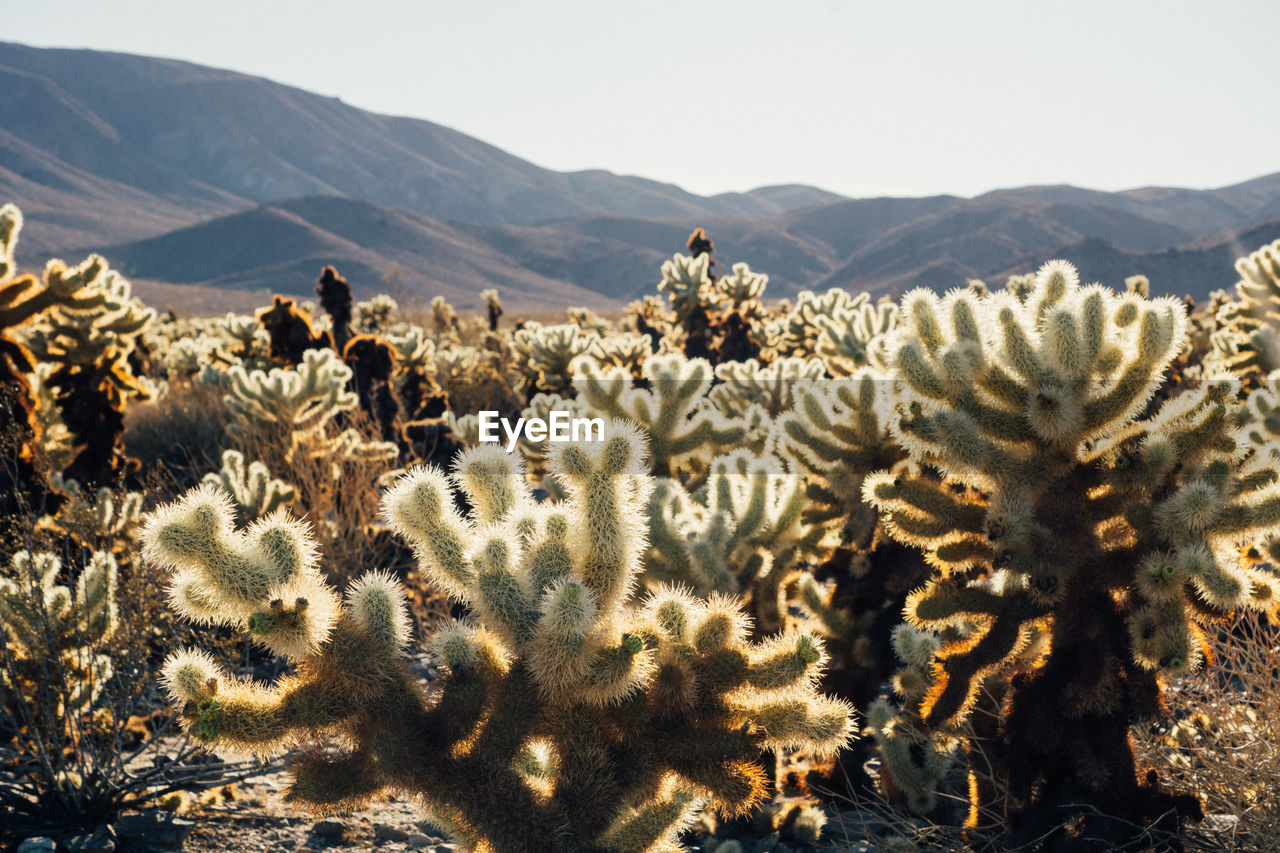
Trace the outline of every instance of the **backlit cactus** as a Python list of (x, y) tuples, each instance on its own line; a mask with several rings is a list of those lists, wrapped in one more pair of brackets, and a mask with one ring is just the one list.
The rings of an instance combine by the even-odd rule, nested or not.
[(9, 565), (0, 571), (0, 629), (4, 635), (4, 649), (0, 656), (0, 704), (8, 705), (19, 697), (36, 712), (35, 724), (51, 732), (61, 732), (67, 717), (88, 712), (113, 673), (107, 647), (118, 626), (116, 561), (109, 552), (95, 551), (73, 585), (58, 583), (64, 565), (54, 553), (23, 551), (14, 554)]
[(888, 336), (896, 328), (898, 316), (897, 306), (890, 302), (872, 303), (869, 294), (859, 293), (845, 306), (840, 307), (833, 315), (817, 315), (813, 318), (820, 330), (815, 347), (816, 353), (823, 358), (833, 376), (849, 376), (868, 366), (884, 371), (889, 366), (887, 356)]
[(1250, 387), (1271, 372), (1280, 369), (1280, 239), (1236, 260), (1235, 266), (1240, 278), (1236, 286), (1236, 298), (1222, 301), (1215, 314), (1216, 329), (1213, 333), (1214, 361), (1239, 376)]
[(925, 816), (938, 807), (938, 793), (945, 776), (954, 764), (955, 741), (942, 735), (930, 736), (920, 728), (914, 713), (929, 686), (929, 667), (939, 647), (939, 639), (931, 633), (903, 623), (894, 630), (893, 649), (901, 666), (893, 681), (894, 691), (909, 711), (902, 713), (894, 703), (883, 697), (872, 702), (867, 710), (867, 722), (864, 732), (872, 737), (881, 761), (881, 782), (885, 795), (892, 800), (902, 800), (912, 812)]
[(531, 321), (513, 335), (511, 345), (514, 370), (522, 377), (522, 389), (530, 400), (537, 392), (564, 393), (569, 389), (573, 378), (569, 365), (580, 355), (588, 352), (600, 341), (597, 334), (584, 331), (575, 324), (545, 326)]
[(741, 417), (754, 404), (762, 407), (769, 416), (775, 417), (792, 407), (794, 391), (798, 385), (825, 377), (826, 367), (822, 359), (783, 357), (763, 366), (754, 358), (743, 361), (723, 362), (715, 366), (715, 375), (718, 381), (708, 395), (722, 413), (730, 417)]
[(827, 531), (804, 521), (804, 481), (787, 473), (779, 460), (771, 455), (758, 456), (740, 448), (714, 460), (705, 483), (691, 494), (672, 478), (659, 480), (648, 504), (650, 539), (646, 560), (646, 581), (687, 585), (700, 595), (726, 594), (740, 596), (757, 636), (765, 636), (796, 623), (787, 616), (793, 587), (805, 580), (800, 565), (814, 554), (829, 550)]
[[(1177, 817), (1198, 814), (1194, 798), (1174, 796), (1138, 776), (1129, 739), (1129, 725), (1158, 711), (1160, 689), (1156, 673), (1185, 671), (1202, 663), (1203, 624), (1239, 608), (1275, 609), (1280, 589), (1274, 574), (1243, 559), (1241, 547), (1272, 534), (1280, 522), (1280, 485), (1271, 453), (1250, 452), (1229, 419), (1238, 385), (1232, 379), (1212, 380), (1167, 402), (1151, 418), (1140, 415), (1185, 339), (1186, 316), (1181, 302), (1080, 286), (1070, 264), (1052, 261), (1023, 292), (911, 292), (901, 303), (905, 327), (892, 354), (904, 397), (893, 430), (913, 458), (942, 472), (942, 483), (921, 474), (883, 472), (867, 479), (865, 497), (883, 512), (888, 533), (923, 552), (936, 574), (907, 600), (908, 621), (935, 630), (964, 619), (980, 627), (971, 637), (942, 648), (919, 713), (934, 730), (961, 721), (974, 705), (982, 678), (1023, 651), (1038, 624), (1048, 626), (1048, 653), (1014, 683), (1002, 729), (1015, 838), (1037, 837), (1074, 816), (1094, 839), (1128, 840), (1137, 825), (1176, 825)], [(994, 588), (978, 582), (997, 571), (1007, 578)]]
[(503, 304), (497, 290), (492, 288), (481, 291), (481, 297), (485, 302), (489, 332), (495, 332), (498, 330), (499, 321), (503, 313)]
[(352, 335), (351, 325), (352, 321), (353, 303), (351, 286), (338, 272), (333, 266), (325, 265), (317, 282), (316, 293), (322, 308), (330, 316), (334, 348), (339, 352), (343, 352)]
[(106, 293), (89, 287), (99, 268), (77, 270), (68, 275), (61, 266), (49, 266), (40, 280), (31, 275), (17, 276), (14, 253), (23, 221), (20, 211), (12, 203), (0, 207), (0, 425), (0, 451), (11, 464), (0, 466), (0, 518), (14, 519), (26, 514), (56, 511), (66, 499), (50, 487), (47, 472), (37, 463), (41, 426), (35, 415), (36, 403), (29, 378), (36, 369), (35, 357), (24, 344), (25, 328), (59, 305), (74, 310), (93, 310), (105, 303)]
[[(756, 646), (746, 642), (744, 617), (721, 599), (703, 603), (675, 590), (658, 591), (636, 609), (628, 605), (644, 547), (643, 505), (650, 487), (641, 439), (617, 424), (603, 443), (557, 446), (550, 465), (569, 491), (567, 501), (535, 504), (515, 458), (493, 447), (469, 451), (460, 458), (451, 479), (432, 467), (411, 470), (383, 499), (387, 523), (412, 543), (424, 573), (477, 614), (478, 622), (446, 624), (428, 639), (447, 671), (424, 692), (400, 659), (410, 631), (402, 590), (384, 574), (365, 575), (341, 600), (316, 574), (314, 550), (306, 527), (277, 515), (237, 532), (225, 497), (205, 488), (152, 515), (144, 535), (147, 556), (176, 569), (172, 600), (194, 620), (244, 626), (258, 642), (300, 663), (297, 674), (270, 686), (232, 679), (201, 651), (179, 652), (164, 666), (164, 680), (192, 733), (220, 754), (274, 755), (321, 737), (343, 750), (302, 756), (290, 797), (321, 812), (356, 807), (388, 791), (413, 792), (440, 823), (473, 848), (497, 851), (593, 850), (676, 851), (675, 834), (704, 803), (724, 814), (740, 814), (763, 798), (765, 782), (757, 757), (762, 747), (798, 746), (831, 752), (849, 738), (849, 707), (813, 691), (824, 658), (817, 640), (792, 632)], [(473, 514), (464, 518), (454, 509), (452, 486), (466, 495)]]
[(222, 465), (219, 472), (206, 474), (203, 483), (221, 489), (232, 501), (238, 522), (243, 525), (253, 522), (291, 504), (296, 499), (296, 490), (286, 482), (271, 476), (267, 466), (257, 459), (246, 465), (244, 454), (235, 450), (225, 450), (222, 455)]
[(754, 443), (759, 450), (767, 436), (767, 414), (757, 406), (748, 405), (739, 418), (727, 418), (705, 400), (712, 378), (712, 366), (703, 359), (688, 359), (678, 354), (653, 355), (645, 361), (642, 372), (650, 387), (640, 388), (628, 372), (620, 368), (603, 369), (589, 358), (575, 361), (575, 387), (588, 415), (636, 422), (645, 434), (651, 449), (653, 470), (656, 476), (674, 476), (683, 468), (691, 468), (704, 473), (713, 457), (736, 446)]
[(273, 361), (294, 364), (302, 363), (305, 352), (327, 349), (333, 347), (333, 338), (328, 331), (318, 330), (314, 327), (311, 314), (296, 304), (295, 300), (277, 295), (273, 299), (272, 306), (259, 310), (255, 317), (268, 334), (270, 356)]
[(358, 401), (356, 394), (347, 390), (352, 373), (332, 349), (306, 350), (296, 368), (272, 368), (269, 372), (246, 370), (241, 364), (233, 365), (228, 372), (230, 392), (225, 399), (227, 407), (238, 419), (230, 426), (233, 433), (263, 430), (293, 438), (299, 438), (321, 431), (337, 414), (353, 409)]
[(823, 320), (849, 315), (854, 309), (855, 298), (842, 288), (832, 288), (820, 295), (808, 290), (797, 295), (794, 307), (784, 316), (770, 325), (770, 345), (781, 355), (809, 356), (817, 352), (818, 341), (824, 330)]
[(61, 474), (90, 487), (115, 486), (132, 463), (124, 454), (122, 441), (125, 401), (150, 399), (156, 391), (145, 377), (145, 366), (139, 351), (139, 339), (156, 315), (132, 296), (131, 284), (95, 254), (72, 270), (59, 261), (51, 261), (45, 275), (84, 282), (85, 289), (99, 293), (102, 298), (95, 306), (66, 305), (53, 307), (28, 328), (27, 345), (41, 361), (55, 366), (43, 382), (52, 390), (62, 423), (71, 437), (74, 455)]
[(709, 358), (712, 354), (712, 312), (720, 299), (710, 270), (712, 265), (710, 241), (702, 237), (702, 232), (699, 228), (690, 238), (691, 255), (676, 254), (661, 266), (662, 279), (658, 284), (658, 290), (668, 296), (674, 316), (674, 325), (682, 332), (679, 344), (684, 355), (690, 358)]

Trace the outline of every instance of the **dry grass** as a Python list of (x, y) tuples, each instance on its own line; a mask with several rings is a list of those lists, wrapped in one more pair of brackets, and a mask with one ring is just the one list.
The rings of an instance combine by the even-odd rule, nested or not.
[(175, 383), (170, 385), (168, 393), (155, 401), (131, 404), (126, 409), (125, 449), (128, 455), (138, 459), (144, 472), (161, 472), (169, 477), (179, 492), (198, 484), (205, 473), (220, 470), (221, 450), (230, 445), (226, 427), (230, 417), (222, 400), (222, 393), (215, 389), (194, 383)]
[[(6, 692), (0, 706), (0, 815), (0, 846), (33, 834), (60, 834), (74, 830), (90, 831), (125, 810), (146, 807), (174, 791), (196, 790), (259, 773), (258, 764), (229, 765), (210, 757), (182, 733), (162, 694), (154, 673), (172, 645), (190, 644), (194, 631), (178, 622), (163, 600), (166, 579), (161, 571), (125, 556), (121, 562), (117, 592), (118, 626), (110, 637), (102, 641), (77, 639), (87, 660), (101, 654), (111, 659), (111, 674), (101, 676), (98, 696), (90, 708), (78, 712), (72, 698), (97, 671), (69, 668), (67, 659), (57, 653), (59, 640), (52, 616), (44, 609), (44, 593), (32, 577), (14, 578), (29, 596), (36, 629), (24, 651), (10, 645), (0, 630), (0, 669), (7, 684), (25, 686)], [(59, 555), (64, 567), (59, 583), (71, 584), (86, 558), (83, 549), (111, 547), (68, 519), (68, 527), (39, 525), (31, 518), (21, 539), (7, 541), (0, 555), (6, 564), (15, 549), (47, 550)], [(41, 674), (37, 682), (26, 679), (33, 663)], [(30, 658), (33, 647), (40, 655)]]
[(1192, 840), (1211, 849), (1260, 852), (1280, 850), (1280, 625), (1254, 613), (1246, 613), (1222, 630), (1215, 649), (1216, 660), (1203, 671), (1170, 684), (1165, 695), (1174, 724), (1142, 732), (1136, 739), (1140, 760), (1156, 769), (1171, 788), (1193, 791), (1202, 797), (1207, 818), (1203, 825), (1192, 830)]

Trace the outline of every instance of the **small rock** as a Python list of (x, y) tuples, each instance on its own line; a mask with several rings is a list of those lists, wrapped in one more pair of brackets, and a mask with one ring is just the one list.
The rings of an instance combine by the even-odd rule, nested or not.
[(329, 819), (325, 819), (317, 822), (312, 826), (311, 831), (314, 835), (324, 838), (336, 839), (342, 837), (346, 831), (346, 825), (341, 821)]
[(109, 826), (94, 833), (71, 836), (63, 841), (63, 846), (72, 853), (112, 853), (116, 850), (115, 833)]
[(155, 846), (180, 846), (187, 835), (195, 825), (194, 821), (188, 820), (166, 812), (149, 812), (145, 813), (125, 815), (119, 818), (115, 826), (117, 837)]
[(421, 848), (435, 843), (436, 839), (419, 832), (408, 834), (407, 843), (408, 845), (415, 848)]
[(53, 839), (47, 837), (40, 836), (29, 838), (23, 841), (17, 848), (17, 853), (55, 853), (57, 845)]
[(1216, 832), (1234, 831), (1239, 823), (1239, 818), (1237, 815), (1222, 813), (1206, 815), (1202, 827), (1205, 831)]
[(374, 837), (376, 841), (385, 842), (405, 842), (410, 838), (409, 833), (396, 827), (386, 824), (376, 822), (373, 826)]

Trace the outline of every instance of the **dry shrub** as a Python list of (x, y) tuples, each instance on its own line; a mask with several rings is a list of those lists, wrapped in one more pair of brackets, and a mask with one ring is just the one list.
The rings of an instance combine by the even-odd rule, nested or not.
[(229, 443), (227, 428), (229, 416), (220, 390), (198, 384), (174, 383), (159, 400), (128, 406), (125, 416), (126, 427), (124, 438), (127, 454), (138, 459), (144, 472), (163, 471), (171, 477), (178, 494), (198, 484), (205, 473), (219, 470), (221, 463), (221, 452)]
[(1241, 851), (1274, 851), (1280, 849), (1280, 625), (1258, 614), (1245, 613), (1221, 631), (1215, 650), (1217, 665), (1171, 683), (1165, 695), (1173, 724), (1155, 727), (1136, 738), (1140, 759), (1158, 771), (1162, 780), (1172, 787), (1194, 791), (1203, 798), (1207, 820), (1191, 832), (1191, 843), (1209, 849)]
[[(193, 631), (174, 618), (163, 600), (166, 580), (160, 571), (135, 560), (120, 563), (116, 598), (118, 623), (111, 636), (97, 640), (79, 635), (80, 658), (60, 654), (59, 620), (45, 608), (45, 594), (33, 577), (15, 577), (34, 617), (35, 631), (20, 650), (0, 631), (0, 680), (18, 687), (7, 691), (0, 709), (0, 847), (34, 834), (61, 836), (94, 830), (124, 810), (151, 807), (158, 799), (177, 791), (195, 790), (260, 773), (257, 763), (234, 765), (212, 759), (183, 734), (154, 676), (170, 643), (191, 644)], [(111, 547), (108, 542), (96, 541), (85, 530), (53, 529), (28, 517), (23, 537), (6, 541), (0, 555), (6, 566), (16, 550), (54, 552), (63, 563), (57, 582), (74, 589), (91, 549)], [(110, 668), (75, 666), (75, 660), (96, 660), (99, 654), (110, 659)], [(87, 705), (74, 697), (92, 692), (97, 696)], [(73, 615), (83, 603), (72, 599)], [(33, 671), (39, 674), (35, 681), (25, 676)], [(87, 689), (96, 680), (96, 691)]]
[[(386, 545), (374, 528), (379, 525), (380, 480), (395, 464), (384, 459), (346, 458), (335, 452), (336, 439), (324, 432), (296, 435), (284, 429), (246, 429), (232, 442), (249, 460), (262, 460), (273, 475), (295, 487), (298, 495), (294, 505), (294, 514), (311, 522), (320, 545), (324, 568), (331, 581), (343, 589), (346, 581), (385, 561)], [(355, 410), (343, 414), (341, 427), (354, 429), (367, 441), (378, 441), (378, 430), (365, 413)]]

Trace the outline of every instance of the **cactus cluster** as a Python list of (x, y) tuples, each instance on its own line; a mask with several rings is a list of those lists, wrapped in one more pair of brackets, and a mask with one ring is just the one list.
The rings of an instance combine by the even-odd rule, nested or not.
[(231, 499), (237, 522), (241, 525), (246, 525), (268, 516), (291, 504), (297, 497), (297, 489), (280, 479), (273, 477), (265, 464), (257, 460), (246, 463), (244, 454), (234, 449), (227, 449), (222, 456), (222, 466), (218, 472), (206, 474), (204, 484), (221, 490)]
[[(760, 748), (791, 745), (834, 751), (849, 737), (849, 707), (813, 690), (823, 659), (820, 642), (793, 632), (758, 645), (747, 642), (747, 620), (724, 598), (696, 599), (676, 589), (660, 589), (637, 606), (628, 603), (642, 562), (645, 501), (651, 485), (640, 436), (619, 424), (596, 446), (563, 445), (549, 464), (568, 492), (567, 500), (539, 505), (532, 501), (516, 458), (490, 447), (461, 455), (451, 478), (433, 468), (414, 468), (384, 498), (386, 520), (413, 545), (424, 573), (474, 612), (477, 621), (441, 626), (427, 641), (448, 671), (425, 692), (412, 681), (401, 657), (409, 636), (402, 591), (387, 575), (372, 572), (340, 596), (320, 580), (306, 527), (277, 515), (237, 533), (226, 498), (203, 489), (150, 517), (145, 534), (147, 556), (176, 569), (172, 600), (190, 618), (240, 626), (263, 645), (298, 662), (297, 674), (272, 686), (233, 679), (201, 651), (180, 652), (165, 665), (164, 678), (192, 733), (222, 754), (276, 755), (319, 736), (344, 746), (341, 754), (311, 753), (298, 763), (291, 798), (324, 812), (360, 804), (389, 790), (414, 792), (437, 820), (468, 843), (493, 850), (675, 850), (675, 835), (704, 804), (724, 814), (739, 814), (764, 798)], [(455, 510), (451, 489), (460, 488), (472, 510), (466, 518)]]
[(32, 724), (60, 733), (62, 719), (88, 712), (112, 675), (112, 658), (104, 652), (118, 626), (116, 560), (109, 552), (95, 551), (73, 584), (59, 583), (65, 573), (61, 558), (51, 552), (16, 551), (0, 577), (0, 627), (4, 641), (4, 666), (0, 666), (0, 706), (10, 706), (20, 699), (36, 713)]
[[(1128, 736), (1160, 710), (1162, 685), (1207, 662), (1206, 642), (1235, 610), (1276, 613), (1280, 551), (1280, 373), (1273, 373), (1277, 246), (1240, 261), (1240, 287), (1201, 306), (1151, 295), (1151, 282), (1134, 275), (1119, 292), (1082, 284), (1062, 262), (994, 287), (977, 281), (943, 295), (920, 289), (897, 303), (837, 288), (770, 302), (767, 277), (740, 263), (721, 275), (705, 231), (664, 266), (658, 292), (638, 299), (618, 321), (576, 306), (548, 325), (510, 317), (496, 290), (483, 293), (482, 314), (460, 313), (438, 296), (422, 321), (386, 295), (355, 303), (350, 282), (326, 266), (315, 290), (324, 313), (284, 295), (253, 316), (153, 318), (102, 260), (15, 277), (11, 253), (20, 218), (0, 210), (0, 379), (18, 480), (0, 493), (0, 508), (63, 512), (33, 521), (34, 542), (0, 538), (0, 563), (20, 552), (80, 554), (49, 576), (46, 558), (16, 605), (57, 611), (111, 564), (127, 582), (148, 566), (131, 558), (141, 504), (193, 492), (147, 518), (145, 555), (173, 571), (172, 604), (195, 623), (237, 627), (290, 665), (274, 684), (232, 677), (206, 652), (183, 651), (165, 667), (164, 680), (189, 731), (222, 755), (274, 756), (298, 748), (296, 800), (321, 812), (346, 810), (388, 792), (423, 799), (440, 824), (477, 849), (670, 850), (699, 807), (808, 841), (823, 821), (812, 797), (825, 790), (887, 798), (935, 824), (957, 820), (1005, 845), (1119, 846), (1197, 815), (1199, 803), (1139, 769)], [(606, 441), (563, 445), (522, 434), (511, 452), (480, 442), (479, 411), (530, 420), (558, 414), (611, 422)], [(187, 463), (135, 450), (153, 419), (161, 442), (213, 425)], [(102, 394), (115, 387), (111, 424), (73, 400), (69, 376)], [(121, 426), (152, 491), (122, 494)], [(420, 641), (444, 675), (422, 684), (402, 657)], [(866, 711), (866, 737), (848, 746), (850, 706)], [(967, 814), (947, 805), (968, 785)], [(104, 364), (112, 378), (75, 372)], [(770, 780), (785, 794), (763, 803)]]
[(1240, 547), (1260, 540), (1280, 522), (1280, 484), (1271, 452), (1250, 451), (1229, 417), (1239, 383), (1231, 378), (1214, 378), (1143, 415), (1165, 369), (1186, 339), (1186, 314), (1180, 302), (1080, 285), (1074, 267), (1057, 261), (1044, 266), (1022, 294), (1007, 290), (987, 294), (912, 292), (901, 303), (907, 325), (893, 347), (894, 370), (904, 385), (893, 433), (915, 460), (942, 473), (941, 481), (920, 474), (884, 472), (867, 479), (865, 497), (882, 512), (889, 534), (924, 553), (935, 576), (907, 601), (908, 621), (936, 631), (963, 619), (982, 627), (940, 650), (919, 715), (929, 728), (953, 725), (973, 709), (983, 677), (1022, 652), (1039, 625), (1048, 633), (1048, 651), (1012, 687), (1003, 725), (1010, 819), (1020, 837), (1035, 837), (1076, 816), (1099, 838), (1123, 839), (1133, 828), (1196, 813), (1195, 800), (1170, 794), (1137, 773), (1129, 737), (1130, 724), (1159, 712), (1159, 673), (1178, 673), (1201, 663), (1205, 625), (1239, 608), (1274, 610), (1280, 591), (1275, 575), (1244, 560)]
[(62, 472), (63, 476), (94, 487), (115, 485), (133, 463), (123, 454), (124, 406), (128, 399), (146, 400), (154, 396), (155, 388), (145, 377), (146, 363), (138, 342), (156, 314), (132, 296), (130, 283), (95, 255), (72, 271), (58, 261), (51, 262), (45, 273), (86, 281), (86, 289), (101, 294), (103, 300), (93, 307), (55, 306), (28, 328), (27, 344), (39, 360), (53, 368), (42, 382), (50, 388), (73, 447), (73, 457)]

